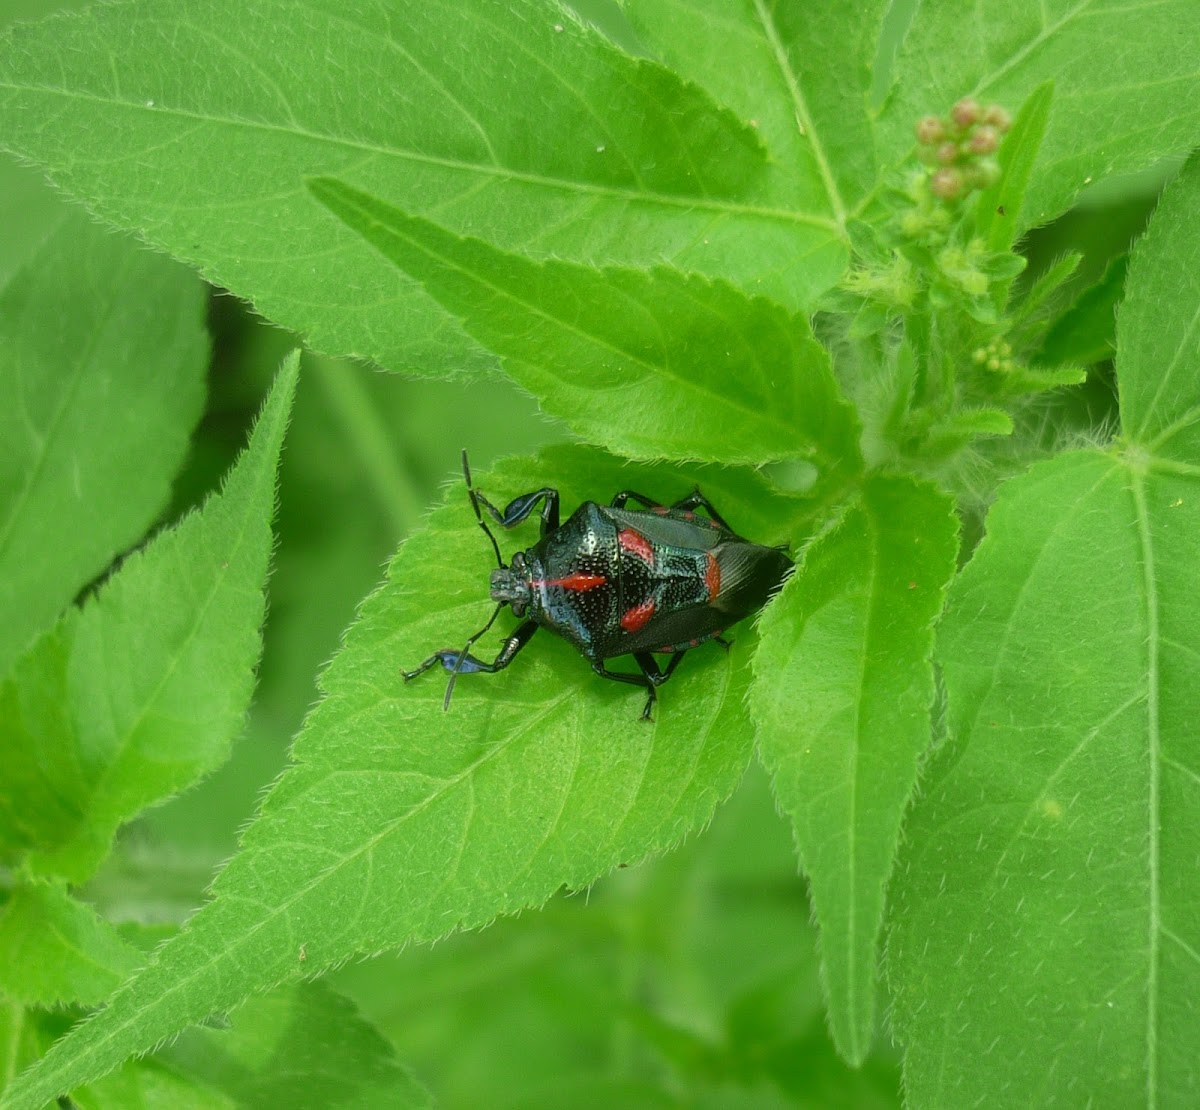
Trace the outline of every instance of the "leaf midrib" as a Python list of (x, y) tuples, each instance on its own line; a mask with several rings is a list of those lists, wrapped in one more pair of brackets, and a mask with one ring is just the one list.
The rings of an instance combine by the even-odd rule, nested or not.
[(973, 95), (978, 96), (983, 94), (990, 86), (999, 81), (1008, 73), (1014, 69), (1040, 46), (1059, 32), (1093, 4), (1094, 0), (1080, 0), (1075, 6), (1065, 12), (1053, 24), (1044, 24), (1038, 34), (1014, 52), (1001, 64), (981, 79), (973, 91)]
[[(380, 218), (353, 198), (346, 196), (344, 186), (340, 201), (349, 206), (373, 227), (387, 235), (396, 237), (465, 279), (493, 292), (498, 299), (510, 302), (537, 317), (615, 355), (640, 368), (649, 377), (666, 377), (694, 391), (705, 398), (746, 413), (754, 420), (776, 429), (785, 438), (793, 437), (812, 454), (817, 444), (799, 435), (793, 421), (775, 418), (773, 410), (765, 411), (748, 403), (737, 393), (720, 393), (686, 373), (678, 370), (669, 362), (655, 363), (615, 345), (604, 337), (583, 329), (577, 325), (520, 296), (514, 291), (480, 275)], [(532, 365), (520, 357), (503, 355), (504, 360)], [(341, 187), (337, 179), (325, 179)], [(613, 388), (629, 388), (625, 382)], [(622, 295), (631, 296), (623, 289), (618, 289)], [(804, 451), (796, 450), (797, 457), (804, 455)], [(393, 265), (401, 265), (388, 258)]]
[(1139, 544), (1142, 554), (1142, 572), (1146, 626), (1146, 705), (1148, 752), (1148, 786), (1147, 809), (1148, 837), (1148, 941), (1146, 1050), (1147, 1054), (1146, 1095), (1149, 1110), (1157, 1106), (1158, 1080), (1158, 1033), (1160, 938), (1162, 932), (1160, 858), (1160, 820), (1161, 734), (1159, 680), (1159, 658), (1160, 628), (1153, 542), (1146, 499), (1144, 474), (1131, 471), (1131, 488), (1136, 514)]
[(780, 39), (773, 19), (761, 0), (754, 0), (755, 13), (762, 28), (765, 40), (782, 78), (793, 106), (798, 131), (808, 142), (820, 174), (823, 187), (834, 214), (834, 226), (840, 231), (844, 226), (847, 216), (846, 207), (839, 190), (818, 128), (814, 124), (800, 81), (789, 63), (786, 49)]
[[(158, 116), (170, 116), (200, 124), (242, 128), (332, 145), (341, 148), (425, 166), (434, 167), (575, 194), (624, 202), (634, 202), (690, 211), (697, 210), (767, 219), (827, 231), (835, 240), (843, 237), (836, 221), (788, 208), (751, 204), (724, 198), (662, 192), (647, 193), (636, 189), (563, 178), (436, 155), (345, 137), (265, 121), (203, 113), (176, 107), (155, 106), (148, 109), (144, 102), (129, 101), (45, 85), (23, 85), (0, 81), (0, 89), (20, 93), (40, 93)], [(4, 149), (17, 150), (6, 143)]]
[[(407, 821), (425, 811), (483, 766), (504, 752), (563, 702), (574, 696), (572, 689), (566, 689), (559, 696), (544, 703), (540, 714), (526, 719), (501, 742), (488, 749), (456, 775), (447, 778), (421, 802), (406, 809), (381, 827), (377, 833), (347, 853), (337, 862), (315, 876), (249, 926), (227, 947), (213, 951), (208, 958), (159, 991), (150, 1006), (124, 1019), (65, 1062), (45, 1072), (30, 1073), (31, 1089), (59, 1087), (58, 1073), (95, 1075), (80, 1063), (98, 1055), (105, 1046), (150, 1013), (161, 1008), (165, 1000), (183, 990), (202, 974), (243, 947), (259, 932), (273, 922), (335, 874), (375, 847)], [(142, 976), (138, 976), (119, 992), (104, 1011), (91, 1020), (98, 1020), (128, 993)], [(309, 788), (289, 801), (290, 807), (324, 782), (326, 775), (322, 774)], [(215, 891), (214, 902), (223, 896), (218, 887)], [(254, 853), (254, 848), (241, 853), (243, 858)], [(86, 1024), (77, 1035), (86, 1035)]]

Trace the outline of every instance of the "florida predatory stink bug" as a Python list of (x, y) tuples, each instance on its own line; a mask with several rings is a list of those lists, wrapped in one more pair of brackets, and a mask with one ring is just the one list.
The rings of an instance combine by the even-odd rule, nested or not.
[[(650, 720), (657, 687), (668, 680), (687, 651), (711, 639), (726, 645), (719, 633), (763, 605), (780, 586), (793, 562), (782, 548), (758, 545), (738, 536), (698, 490), (668, 507), (629, 489), (616, 494), (607, 507), (587, 500), (561, 526), (559, 491), (548, 486), (515, 498), (501, 512), (473, 487), (465, 450), (463, 465), (469, 499), (478, 522), (493, 546), (499, 567), (491, 572), (490, 596), (498, 604), (489, 621), (459, 650), (441, 649), (403, 677), (409, 681), (438, 663), (451, 673), (443, 708), (448, 708), (456, 677), (462, 673), (501, 671), (511, 663), (541, 625), (571, 642), (602, 677), (643, 687), (648, 693), (641, 719)], [(540, 505), (540, 541), (505, 564), (497, 542), (480, 509), (506, 529), (523, 522)], [(472, 656), (469, 649), (490, 629), (505, 604), (524, 619), (490, 663)], [(631, 653), (641, 673), (610, 672), (604, 661)], [(670, 655), (661, 669), (654, 654)], [(644, 509), (625, 508), (632, 500)]]

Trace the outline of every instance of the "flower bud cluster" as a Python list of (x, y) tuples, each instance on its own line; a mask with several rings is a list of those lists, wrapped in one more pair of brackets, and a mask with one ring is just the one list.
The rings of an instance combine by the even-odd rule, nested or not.
[(959, 290), (970, 298), (980, 298), (986, 295), (989, 285), (989, 278), (985, 268), (988, 258), (987, 246), (982, 239), (973, 238), (964, 245), (949, 244), (936, 253), (936, 263), (940, 277), (950, 286)]
[(958, 100), (945, 119), (927, 115), (915, 124), (919, 158), (928, 168), (928, 189), (942, 202), (953, 203), (963, 200), (974, 191), (988, 187), (998, 179), (1000, 171), (995, 156), (1001, 137), (1011, 128), (1011, 119), (1007, 111), (998, 105), (983, 106), (971, 97)]
[(999, 373), (1010, 373), (1014, 368), (1011, 344), (996, 336), (984, 346), (979, 347), (972, 352), (972, 358), (975, 363), (988, 370)]

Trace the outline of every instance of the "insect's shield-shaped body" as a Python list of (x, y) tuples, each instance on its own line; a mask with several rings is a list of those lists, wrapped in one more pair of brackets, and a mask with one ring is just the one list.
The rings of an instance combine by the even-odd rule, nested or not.
[[(573, 642), (587, 658), (600, 660), (641, 652), (672, 653), (699, 646), (765, 603), (792, 565), (782, 551), (745, 541), (715, 521), (683, 509), (636, 511), (584, 502), (564, 525), (513, 559), (512, 573), (520, 566), (531, 619)], [(492, 597), (499, 602), (515, 589), (496, 591), (494, 571)]]
[[(496, 554), (499, 567), (491, 572), (490, 595), (497, 605), (491, 619), (460, 650), (442, 649), (404, 677), (410, 680), (438, 662), (451, 673), (444, 704), (448, 706), (455, 679), (461, 673), (494, 673), (507, 667), (539, 627), (545, 627), (575, 645), (600, 676), (643, 687), (648, 693), (642, 718), (649, 719), (658, 687), (669, 678), (687, 651), (719, 636), (724, 630), (762, 606), (780, 586), (793, 564), (783, 549), (756, 544), (737, 535), (699, 491), (667, 507), (631, 490), (618, 493), (607, 506), (587, 500), (560, 527), (558, 490), (548, 487), (519, 496), (501, 512), (473, 488), (464, 453), (464, 471), (472, 507)], [(482, 510), (506, 528), (524, 521), (540, 505), (541, 539), (505, 566), (495, 537), (487, 525)], [(474, 657), (469, 649), (490, 627), (505, 604), (522, 620), (491, 663)], [(608, 670), (605, 660), (631, 654), (640, 674)], [(659, 653), (671, 656), (662, 669), (654, 657)], [(629, 500), (646, 508), (626, 509)]]

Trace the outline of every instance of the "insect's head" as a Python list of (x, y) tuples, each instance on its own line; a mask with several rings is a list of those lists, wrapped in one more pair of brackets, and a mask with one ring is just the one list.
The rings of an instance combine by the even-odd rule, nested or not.
[(529, 573), (525, 561), (524, 553), (520, 552), (513, 555), (511, 567), (501, 566), (490, 573), (490, 596), (495, 602), (511, 605), (513, 611), (518, 617), (523, 616), (531, 600), (531, 586)]

